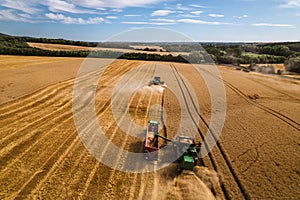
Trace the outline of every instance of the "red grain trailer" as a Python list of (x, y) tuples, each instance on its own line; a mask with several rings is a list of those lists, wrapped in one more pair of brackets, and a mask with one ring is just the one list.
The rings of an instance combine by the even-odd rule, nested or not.
[(145, 143), (144, 150), (144, 154), (145, 152), (144, 158), (147, 160), (157, 160), (158, 158), (158, 148), (159, 150), (158, 143), (158, 128), (159, 126), (157, 121), (155, 121), (151, 120), (147, 126)]

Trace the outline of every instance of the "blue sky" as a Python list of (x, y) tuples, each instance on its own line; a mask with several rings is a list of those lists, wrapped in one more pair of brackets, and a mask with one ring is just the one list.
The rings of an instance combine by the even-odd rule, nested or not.
[(121, 32), (139, 28), (151, 27), (171, 29), (181, 32), (196, 41), (218, 41), (300, 41), (300, 0), (182, 0), (66, 0), (0, 0), (0, 32), (15, 35), (22, 35), (38, 37), (61, 38), (88, 41), (102, 41), (112, 36)]

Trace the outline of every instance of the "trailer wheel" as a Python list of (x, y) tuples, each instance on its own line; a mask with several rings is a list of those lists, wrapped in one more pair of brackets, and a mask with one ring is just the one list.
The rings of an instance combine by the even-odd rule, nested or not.
[(149, 160), (150, 158), (150, 152), (147, 150), (145, 150), (144, 153), (144, 158), (145, 160)]

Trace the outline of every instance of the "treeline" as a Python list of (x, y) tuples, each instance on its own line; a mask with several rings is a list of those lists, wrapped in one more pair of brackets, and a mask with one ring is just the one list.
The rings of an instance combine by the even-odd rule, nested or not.
[(281, 63), (285, 62), (288, 58), (292, 57), (296, 57), (300, 55), (300, 42), (296, 43), (285, 43), (263, 44), (258, 44), (248, 43), (242, 44), (228, 43), (230, 44), (220, 43), (212, 44), (206, 43), (201, 45), (199, 44), (168, 44), (162, 45), (167, 51), (172, 52), (193, 52), (206, 50), (208, 54), (210, 54), (214, 61), (218, 63), (239, 65), (238, 64), (264, 63), (266, 64), (271, 63)]
[(273, 44), (271, 45), (265, 45), (249, 46), (245, 46), (244, 49), (245, 52), (248, 52), (260, 54), (266, 54), (271, 55), (288, 57), (290, 56), (299, 55), (300, 53), (300, 43), (294, 43), (296, 44), (284, 45)]
[(180, 56), (164, 55), (153, 54), (141, 53), (126, 53), (114, 51), (91, 51), (87, 50), (73, 51), (53, 51), (30, 47), (24, 38), (20, 38), (12, 37), (0, 36), (0, 55), (14, 55), (37, 56), (44, 56), (67, 57), (83, 57), (106, 58), (116, 58), (123, 59), (138, 60), (161, 61), (184, 62), (188, 62)]
[(74, 41), (70, 40), (60, 39), (58, 39), (40, 38), (23, 37), (23, 38), (26, 42), (41, 43), (55, 44), (70, 45), (78, 46), (91, 47), (97, 47), (110, 48), (129, 49), (133, 49), (130, 45), (129, 43), (110, 42), (101, 43), (95, 42)]
[(87, 50), (73, 51), (53, 51), (30, 47), (27, 43), (27, 42), (24, 38), (10, 37), (1, 35), (0, 38), (0, 54), (5, 55), (16, 55), (37, 56), (45, 56), (66, 57), (88, 57), (86, 56), (105, 58), (116, 58), (123, 54), (122, 52), (112, 51), (92, 51), (92, 52)]

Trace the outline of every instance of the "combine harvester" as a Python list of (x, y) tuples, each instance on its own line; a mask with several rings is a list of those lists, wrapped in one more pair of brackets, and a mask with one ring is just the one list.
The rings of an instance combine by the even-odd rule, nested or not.
[(195, 166), (198, 164), (198, 156), (200, 149), (200, 145), (195, 143), (193, 139), (187, 136), (179, 136), (174, 140), (165, 137), (158, 134), (158, 122), (156, 121), (151, 120), (148, 125), (146, 133), (145, 148), (144, 152), (146, 153), (145, 155), (145, 159), (148, 160), (157, 160), (158, 158), (158, 152), (159, 148), (158, 143), (158, 139), (160, 138), (168, 142), (167, 146), (168, 145), (172, 145), (173, 147), (173, 151), (176, 157), (179, 164), (179, 169), (180, 171), (185, 170), (189, 170), (193, 171)]
[(154, 85), (164, 85), (164, 81), (161, 81), (160, 77), (154, 77), (154, 79), (150, 81), (149, 86)]

